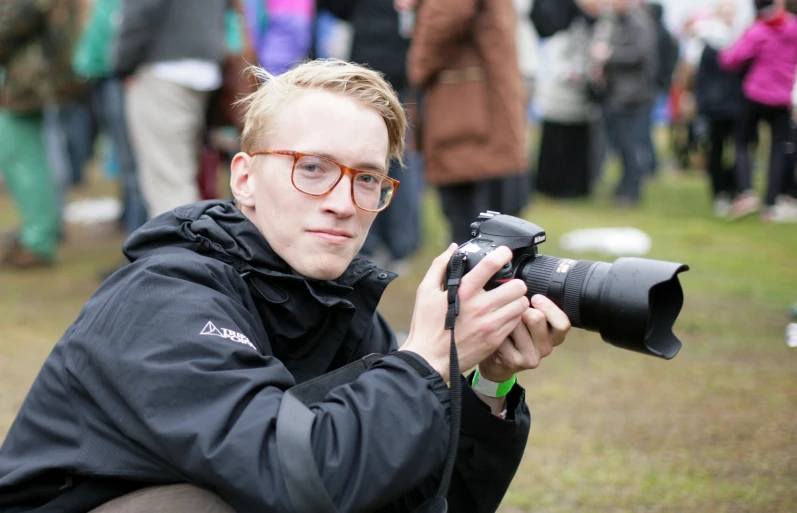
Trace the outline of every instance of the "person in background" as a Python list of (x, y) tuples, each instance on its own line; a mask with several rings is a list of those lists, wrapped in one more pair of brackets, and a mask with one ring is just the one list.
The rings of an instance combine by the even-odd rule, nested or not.
[(546, 78), (540, 85), (540, 105), (543, 122), (541, 139), (534, 186), (535, 190), (555, 198), (573, 198), (589, 196), (591, 187), (593, 150), (592, 125), (599, 114), (590, 92), (589, 83), (589, 47), (592, 34), (592, 23), (598, 12), (597, 2), (584, 2), (584, 9), (589, 10), (592, 17), (587, 14), (575, 17), (568, 28), (553, 35), (546, 44), (548, 63)]
[(664, 23), (664, 8), (661, 3), (651, 2), (645, 5), (655, 24), (656, 32), (656, 38), (657, 68), (655, 74), (656, 98), (648, 114), (648, 126), (647, 139), (648, 151), (651, 157), (650, 168), (646, 170), (649, 174), (655, 174), (658, 169), (660, 159), (658, 158), (656, 147), (653, 140), (653, 134), (655, 126), (654, 112), (660, 99), (666, 98), (672, 85), (673, 77), (679, 58), (679, 44)]
[(47, 156), (44, 140), (43, 108), (69, 102), (81, 94), (82, 85), (73, 73), (71, 58), (80, 27), (79, 8), (76, 0), (56, 0), (32, 3), (21, 0), (4, 0), (0, 6), (0, 170), (3, 174), (4, 183), (17, 205), (21, 222), (20, 230), (11, 237), (0, 256), (0, 266), (15, 269), (35, 268), (50, 265), (54, 259), (58, 241), (59, 219), (57, 189)]
[(76, 74), (87, 81), (88, 108), (92, 122), (84, 128), (84, 133), (80, 135), (88, 139), (88, 145), (93, 149), (99, 129), (108, 134), (113, 145), (119, 168), (123, 202), (122, 225), (128, 234), (144, 224), (148, 218), (146, 205), (140, 188), (135, 158), (130, 141), (126, 122), (124, 85), (121, 79), (114, 75), (112, 63), (110, 62), (112, 43), (120, 14), (122, 0), (95, 0), (89, 12), (88, 20), (79, 38), (73, 59), (73, 64)]
[(723, 218), (728, 216), (732, 202), (737, 193), (735, 164), (727, 165), (725, 161), (725, 149), (730, 144), (745, 144), (739, 140), (741, 118), (744, 105), (744, 99), (741, 86), (742, 74), (725, 71), (720, 65), (718, 59), (719, 52), (727, 48), (734, 43), (738, 36), (736, 20), (736, 6), (734, 0), (722, 0), (717, 4), (715, 16), (697, 21), (694, 27), (695, 37), (702, 45), (702, 50), (693, 50), (696, 54), (691, 58), (697, 63), (694, 84), (694, 94), (699, 115), (705, 118), (708, 125), (707, 168), (711, 184), (714, 215)]
[[(412, 113), (417, 113), (418, 91), (409, 86), (406, 65), (412, 27), (401, 27), (401, 17), (412, 16), (415, 6), (413, 1), (375, 0), (322, 0), (318, 2), (319, 9), (324, 8), (339, 18), (351, 24), (352, 36), (350, 60), (367, 66), (383, 74), (397, 93), (404, 106)], [(362, 250), (364, 254), (372, 258), (381, 267), (402, 274), (409, 270), (409, 259), (420, 246), (421, 236), (421, 206), (423, 199), (423, 163), (416, 144), (414, 127), (410, 126), (407, 133), (406, 166), (394, 161), (389, 170), (389, 176), (401, 182), (401, 194), (396, 197), (391, 208), (378, 217), (372, 226)]]
[(409, 78), (411, 83), (424, 90), (421, 130), (427, 182), (438, 186), (444, 213), (456, 242), (462, 243), (470, 239), (470, 225), (482, 211), (492, 210), (511, 215), (519, 214), (528, 202), (530, 185), (525, 149), (526, 119), (526, 95), (518, 65), (516, 45), (516, 13), (512, 0), (438, 0), (420, 2), (409, 54)]
[(642, 194), (642, 179), (645, 171), (651, 169), (652, 156), (649, 151), (649, 130), (648, 117), (656, 96), (655, 76), (657, 68), (656, 39), (656, 28), (649, 14), (640, 5), (639, 0), (611, 0), (611, 15), (602, 18), (595, 30), (590, 52), (593, 65), (592, 79), (594, 83), (602, 84), (602, 107), (610, 145), (620, 153), (623, 167), (622, 177), (615, 190), (615, 204), (621, 207), (634, 206), (640, 202)]
[(730, 216), (733, 220), (758, 212), (762, 203), (753, 188), (749, 149), (746, 143), (751, 141), (760, 121), (765, 120), (771, 127), (771, 143), (768, 181), (761, 218), (763, 222), (775, 222), (781, 220), (779, 197), (785, 192), (785, 179), (787, 162), (786, 149), (791, 137), (790, 117), (791, 105), (791, 95), (797, 63), (797, 18), (784, 9), (782, 0), (755, 0), (757, 17), (754, 23), (735, 45), (719, 53), (720, 65), (730, 72), (740, 72), (746, 69), (742, 87), (746, 99), (742, 123), (741, 144), (737, 145), (737, 156), (736, 165), (738, 186), (741, 192), (732, 204)]
[(221, 65), (225, 55), (225, 12), (228, 0), (152, 0), (148, 1), (122, 0), (122, 17), (115, 44), (114, 67), (117, 75), (130, 77), (125, 106), (129, 131), (140, 175), (140, 184), (150, 217), (155, 217), (180, 205), (194, 202), (200, 199), (197, 176), (201, 138), (205, 129), (206, 111), (211, 92), (219, 88), (222, 82)]

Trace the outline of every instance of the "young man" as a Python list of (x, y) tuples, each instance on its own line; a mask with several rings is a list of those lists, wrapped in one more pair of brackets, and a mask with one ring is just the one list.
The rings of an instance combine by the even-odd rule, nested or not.
[[(231, 185), (237, 203), (214, 201), (182, 206), (153, 220), (132, 235), (123, 249), (132, 262), (102, 285), (46, 361), (0, 451), (0, 505), (15, 511), (157, 511), (200, 511), (263, 511), (293, 511), (279, 458), (275, 432), (279, 408), (287, 389), (373, 353), (386, 354), (352, 383), (335, 388), (313, 406), (312, 453), (322, 482), (337, 511), (410, 511), (436, 491), (447, 449), (449, 412), (449, 333), (443, 329), (448, 300), (441, 287), (453, 246), (435, 260), (419, 288), (409, 338), (398, 352), (394, 334), (374, 308), (393, 275), (356, 256), (378, 211), (386, 208), (397, 185), (385, 176), (389, 160), (401, 158), (406, 122), (397, 96), (377, 72), (339, 61), (312, 61), (268, 81), (250, 98), (242, 149), (233, 159)], [(479, 395), (463, 382), (461, 439), (449, 500), (452, 511), (492, 511), (498, 506), (522, 458), (530, 421), (522, 387), (510, 385), (516, 372), (536, 367), (571, 327), (565, 314), (544, 297), (525, 298), (526, 286), (517, 279), (488, 292), (482, 289), (488, 278), (510, 260), (510, 251), (500, 247), (463, 278), (456, 332), (461, 369), (478, 365), (484, 379), (505, 384), (506, 394)]]

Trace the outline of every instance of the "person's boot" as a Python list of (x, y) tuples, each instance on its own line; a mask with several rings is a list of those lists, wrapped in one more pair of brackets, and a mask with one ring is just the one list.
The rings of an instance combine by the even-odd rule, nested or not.
[(52, 266), (52, 260), (36, 253), (26, 249), (20, 245), (18, 240), (14, 240), (10, 245), (0, 260), (0, 269), (32, 269)]

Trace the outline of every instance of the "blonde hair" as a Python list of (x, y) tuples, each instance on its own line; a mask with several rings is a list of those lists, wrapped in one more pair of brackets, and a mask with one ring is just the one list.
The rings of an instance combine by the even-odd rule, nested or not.
[(241, 144), (242, 151), (247, 152), (262, 150), (258, 145), (271, 128), (281, 105), (299, 93), (309, 90), (321, 90), (345, 95), (378, 112), (386, 123), (389, 139), (388, 162), (394, 158), (403, 166), (403, 156), (405, 148), (405, 133), (407, 129), (407, 120), (405, 112), (394, 90), (381, 74), (366, 67), (336, 59), (319, 59), (302, 63), (279, 75), (274, 75), (262, 68), (253, 66), (248, 70), (257, 77), (260, 84), (258, 90), (238, 102), (247, 105)]

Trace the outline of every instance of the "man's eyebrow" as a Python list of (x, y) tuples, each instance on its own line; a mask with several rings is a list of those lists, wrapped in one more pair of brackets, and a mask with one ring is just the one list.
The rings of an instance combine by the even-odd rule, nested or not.
[[(384, 164), (378, 164), (371, 162), (361, 162), (351, 166), (347, 166), (354, 169), (368, 171), (374, 171), (383, 174), (387, 174)], [(331, 160), (338, 162), (337, 158), (327, 153), (321, 152), (309, 152), (311, 154)]]

